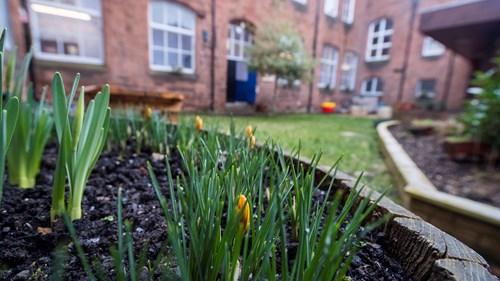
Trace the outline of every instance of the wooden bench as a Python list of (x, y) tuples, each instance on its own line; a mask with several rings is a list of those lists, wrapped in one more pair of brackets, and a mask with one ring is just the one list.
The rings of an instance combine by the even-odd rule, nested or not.
[[(177, 119), (177, 115), (181, 112), (184, 95), (179, 93), (165, 92), (157, 92), (141, 90), (129, 89), (123, 87), (110, 85), (110, 107), (123, 107), (134, 106), (138, 107), (149, 106), (155, 110), (159, 110), (163, 112), (172, 114), (173, 121)], [(102, 90), (102, 86), (93, 85), (89, 86), (85, 86), (85, 99), (89, 101), (94, 98), (97, 93)]]

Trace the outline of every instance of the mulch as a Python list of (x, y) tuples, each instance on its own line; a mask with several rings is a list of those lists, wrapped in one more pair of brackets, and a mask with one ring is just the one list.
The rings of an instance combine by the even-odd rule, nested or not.
[(500, 167), (498, 163), (493, 172), (487, 169), (485, 161), (455, 161), (450, 159), (443, 149), (443, 139), (436, 134), (417, 136), (411, 134), (401, 126), (394, 126), (389, 129), (417, 165), (429, 179), (438, 190), (454, 195), (466, 198), (500, 208)]

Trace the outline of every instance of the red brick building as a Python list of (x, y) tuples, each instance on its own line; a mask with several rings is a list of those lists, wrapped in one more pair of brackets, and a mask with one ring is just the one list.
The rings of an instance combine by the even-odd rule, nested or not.
[[(442, 0), (257, 0), (105, 0), (9, 0), (0, 4), (0, 24), (9, 27), (8, 48), (18, 45), (20, 54), (26, 53), (27, 46), (33, 45), (35, 57), (31, 73), (38, 89), (51, 82), (54, 71), (60, 71), (69, 86), (75, 73), (81, 72), (81, 84), (87, 85), (108, 83), (116, 87), (153, 91), (170, 91), (185, 94), (184, 107), (188, 109), (224, 111), (228, 105), (235, 101), (266, 105), (270, 102), (274, 85), (274, 77), (258, 75), (254, 84), (245, 63), (247, 57), (243, 48), (252, 43), (252, 34), (272, 17), (285, 17), (300, 31), (307, 51), (319, 62), (314, 71), (314, 81), (301, 83), (291, 88), (279, 88), (277, 110), (300, 112), (319, 110), (322, 101), (332, 101), (347, 104), (353, 100), (360, 102), (368, 100), (393, 104), (399, 101), (413, 101), (425, 94), (436, 105), (440, 104), (451, 110), (460, 109), (470, 77), (470, 67), (465, 59), (420, 33), (419, 28), (420, 13), (425, 10), (448, 1)], [(255, 100), (240, 96), (241, 85), (245, 86), (243, 94), (256, 93)]]

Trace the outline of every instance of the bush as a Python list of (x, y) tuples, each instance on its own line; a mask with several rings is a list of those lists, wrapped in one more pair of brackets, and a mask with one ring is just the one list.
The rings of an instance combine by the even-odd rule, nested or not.
[(473, 138), (491, 145), (492, 148), (497, 154), (500, 147), (500, 135), (498, 132), (498, 128), (500, 128), (500, 56), (494, 59), (496, 67), (486, 72), (481, 72), (479, 71), (475, 73), (475, 79), (471, 82), (476, 86), (482, 88), (482, 91), (478, 94), (476, 99), (474, 99), (467, 104), (466, 108), (461, 117), (461, 119), (466, 128), (466, 133), (470, 135)]

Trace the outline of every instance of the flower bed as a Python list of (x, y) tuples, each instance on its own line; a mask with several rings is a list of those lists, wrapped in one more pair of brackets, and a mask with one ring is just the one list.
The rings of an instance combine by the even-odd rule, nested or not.
[(458, 238), (481, 253), (494, 265), (500, 264), (500, 257), (497, 250), (500, 244), (500, 209), (491, 206), (439, 191), (434, 186), (403, 149), (386, 127), (397, 124), (396, 120), (380, 124), (377, 128), (381, 146), (381, 150), (384, 155), (389, 168), (395, 177), (398, 189), (404, 200), (406, 207), (434, 225)]

